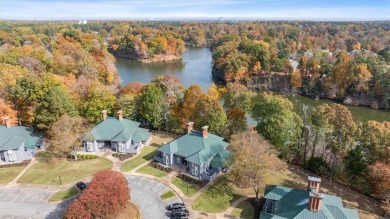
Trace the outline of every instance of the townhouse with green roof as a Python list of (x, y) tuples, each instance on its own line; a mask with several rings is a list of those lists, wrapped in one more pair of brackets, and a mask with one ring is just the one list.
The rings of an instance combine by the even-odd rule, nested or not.
[(84, 135), (82, 139), (84, 148), (86, 152), (95, 152), (104, 151), (108, 148), (115, 152), (122, 153), (132, 153), (137, 154), (144, 146), (149, 144), (151, 140), (151, 136), (148, 130), (139, 127), (141, 123), (130, 120), (123, 118), (122, 111), (118, 111), (118, 117), (107, 117), (107, 111), (103, 109), (102, 114), (102, 119), (103, 121), (98, 124), (90, 131)]
[(184, 135), (168, 143), (164, 144), (159, 148), (157, 153), (154, 158), (155, 161), (167, 166), (178, 166), (185, 165), (186, 173), (191, 176), (208, 181), (212, 181), (222, 170), (226, 165), (229, 154), (228, 150), (226, 149), (229, 144), (221, 137), (208, 132), (208, 126), (202, 127), (202, 132), (200, 132), (193, 130), (193, 122), (189, 122), (187, 125), (187, 134)]
[(41, 149), (42, 145), (42, 136), (38, 134), (33, 133), (33, 129), (28, 127), (20, 126), (12, 126), (10, 121), (10, 117), (3, 118), (5, 124), (0, 126), (0, 160), (4, 162), (15, 162), (27, 160), (31, 160), (33, 158), (37, 151)]
[(358, 219), (359, 217), (357, 210), (347, 208), (343, 207), (342, 199), (340, 197), (336, 196), (319, 193), (321, 179), (319, 178), (309, 176), (308, 179), (307, 190), (303, 190), (273, 185), (268, 185), (265, 189), (264, 200), (259, 219), (335, 219)]

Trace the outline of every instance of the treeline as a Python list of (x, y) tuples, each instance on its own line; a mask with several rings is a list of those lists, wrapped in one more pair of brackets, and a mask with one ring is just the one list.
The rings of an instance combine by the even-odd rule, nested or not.
[(304, 121), (292, 110), (293, 104), (287, 99), (282, 96), (265, 93), (260, 95), (260, 99), (253, 108), (253, 118), (258, 122), (256, 130), (274, 145), (281, 157), (290, 162), (298, 164), (319, 175), (339, 180), (368, 194), (372, 193), (389, 201), (390, 195), (390, 121), (383, 122), (369, 121), (364, 123), (355, 122), (350, 111), (344, 106), (337, 104), (323, 104), (318, 106), (315, 113), (308, 120)]
[[(118, 39), (109, 41), (116, 48), (129, 47), (124, 51), (131, 51), (139, 54), (139, 46), (133, 46), (142, 39), (147, 45), (152, 38), (161, 37), (155, 45), (160, 45), (158, 51), (162, 48), (167, 48), (160, 33), (171, 34), (184, 41), (186, 45), (201, 46), (209, 45), (213, 52), (213, 76), (217, 81), (226, 82), (239, 82), (249, 87), (265, 90), (273, 90), (291, 92), (295, 92), (315, 98), (326, 98), (340, 100), (349, 105), (362, 105), (374, 108), (390, 108), (390, 75), (388, 66), (390, 59), (390, 33), (388, 25), (382, 22), (353, 23), (349, 22), (278, 22), (203, 23), (185, 22), (102, 22), (102, 29), (108, 39)], [(151, 57), (146, 52), (137, 57)], [(162, 52), (167, 55), (173, 52)]]
[(125, 116), (131, 119), (142, 122), (147, 126), (157, 129), (164, 130), (180, 134), (184, 132), (186, 123), (193, 120), (195, 129), (201, 130), (201, 127), (206, 125), (210, 126), (210, 132), (226, 137), (235, 132), (247, 129), (245, 114), (250, 108), (252, 93), (245, 86), (237, 84), (230, 84), (222, 91), (225, 101), (223, 106), (220, 101), (220, 92), (216, 86), (212, 84), (208, 92), (204, 94), (198, 85), (193, 85), (186, 89), (173, 75), (165, 75), (163, 76), (158, 76), (149, 83), (145, 85), (135, 82), (129, 84), (121, 89), (118, 101), (118, 107), (123, 110)]
[[(229, 82), (240, 82), (247, 86), (261, 89), (270, 90), (298, 92), (311, 97), (343, 100), (345, 104), (354, 105), (365, 105), (374, 108), (390, 108), (390, 71), (386, 62), (385, 58), (368, 50), (360, 50), (349, 53), (343, 50), (330, 51), (321, 49), (310, 50), (306, 51), (302, 49), (297, 52), (291, 53), (294, 49), (284, 44), (266, 34), (258, 39), (251, 39), (244, 35), (226, 35), (220, 38), (213, 46), (214, 69), (213, 74), (216, 79)], [(283, 82), (288, 79), (289, 83), (281, 83), (270, 86), (269, 84), (281, 77)], [(355, 47), (360, 49), (361, 45), (357, 42)], [(296, 63), (293, 67), (294, 59)]]
[(13, 122), (28, 126), (33, 126), (40, 130), (46, 130), (61, 116), (65, 114), (74, 115), (78, 114), (90, 119), (91, 121), (97, 105), (102, 106), (109, 105), (115, 102), (115, 93), (120, 81), (115, 65), (115, 59), (107, 50), (104, 40), (97, 34), (90, 32), (85, 32), (63, 24), (54, 25), (32, 24), (9, 29), (5, 28), (0, 30), (0, 78), (0, 116), (11, 116)]
[(157, 29), (146, 27), (131, 27), (125, 23), (124, 25), (116, 26), (111, 29), (107, 38), (109, 44), (112, 48), (113, 53), (118, 56), (134, 58), (141, 61), (144, 60), (154, 60), (159, 61), (157, 58), (161, 60), (174, 59), (181, 58), (181, 57), (185, 50), (185, 43), (178, 35), (172, 32), (163, 32)]

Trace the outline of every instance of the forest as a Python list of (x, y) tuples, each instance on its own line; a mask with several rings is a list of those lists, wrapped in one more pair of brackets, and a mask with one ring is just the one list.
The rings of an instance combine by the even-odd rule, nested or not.
[[(378, 197), (390, 197), (390, 178), (382, 177), (390, 174), (390, 123), (371, 121), (363, 123), (355, 121), (347, 108), (339, 104), (325, 104), (318, 106), (312, 118), (304, 119), (292, 111), (292, 103), (286, 98), (267, 91), (281, 91), (319, 98), (333, 99), (347, 104), (389, 109), (390, 101), (390, 26), (385, 23), (277, 22), (234, 22), (230, 23), (156, 22), (93, 21), (87, 24), (74, 24), (70, 22), (2, 22), (0, 26), (0, 116), (10, 116), (14, 124), (30, 126), (46, 134), (48, 143), (61, 153), (67, 153), (70, 147), (80, 141), (78, 137), (88, 127), (99, 122), (102, 109), (112, 116), (121, 108), (125, 117), (141, 122), (145, 127), (182, 134), (187, 122), (193, 121), (196, 129), (208, 124), (211, 132), (230, 140), (230, 136), (248, 129), (245, 114), (251, 113), (257, 124), (256, 131), (274, 146), (281, 159), (302, 166), (319, 175), (343, 182), (367, 194), (372, 194)], [(196, 84), (186, 88), (172, 75), (155, 77), (149, 84), (134, 82), (122, 87), (115, 65), (115, 56), (123, 56), (139, 60), (162, 61), (152, 59), (167, 56), (181, 57), (186, 46), (209, 47), (213, 53), (213, 75), (217, 82), (222, 82), (226, 85), (218, 88), (214, 83), (205, 94)], [(69, 137), (65, 143), (57, 144), (59, 136), (65, 129)], [(252, 98), (259, 98), (255, 105)]]

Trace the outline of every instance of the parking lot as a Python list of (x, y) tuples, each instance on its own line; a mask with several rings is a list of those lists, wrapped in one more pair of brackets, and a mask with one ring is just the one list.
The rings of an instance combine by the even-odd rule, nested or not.
[(48, 218), (48, 219), (61, 217), (65, 208), (70, 202), (65, 202), (58, 204), (50, 204), (46, 202), (54, 193), (54, 191), (44, 190), (29, 188), (0, 188), (0, 219), (11, 218), (28, 218), (35, 219)]
[(23, 202), (30, 203), (28, 202), (37, 203), (45, 203), (54, 193), (55, 192), (42, 190), (32, 189), (0, 189), (0, 202)]
[(168, 187), (161, 183), (147, 178), (135, 176), (127, 176), (131, 193), (131, 199), (133, 203), (135, 203), (140, 210), (143, 218), (152, 219), (162, 219), (169, 218), (168, 213), (165, 209), (165, 206), (174, 202), (181, 202), (180, 198), (176, 197), (164, 201), (160, 197), (164, 192), (170, 191), (169, 187)]

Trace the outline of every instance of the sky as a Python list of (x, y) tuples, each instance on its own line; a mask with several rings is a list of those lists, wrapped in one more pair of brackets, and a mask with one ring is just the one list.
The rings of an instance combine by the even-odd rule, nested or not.
[(184, 0), (66, 0), (0, 0), (0, 20), (115, 20), (129, 20), (136, 19), (147, 20), (151, 19), (158, 20), (169, 20), (173, 19), (186, 20), (197, 20), (201, 19), (216, 20), (222, 16), (224, 20), (237, 19), (264, 20), (315, 20), (348, 21), (357, 21), (390, 20), (390, 0), (194, 0), (190, 1)]

